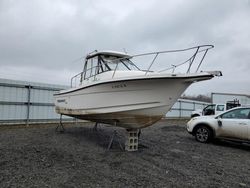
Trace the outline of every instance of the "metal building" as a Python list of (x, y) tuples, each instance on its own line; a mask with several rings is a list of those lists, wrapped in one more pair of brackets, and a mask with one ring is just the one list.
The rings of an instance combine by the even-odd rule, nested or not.
[(166, 114), (166, 117), (174, 117), (183, 118), (187, 118), (191, 117), (191, 112), (198, 109), (202, 109), (211, 103), (202, 102), (191, 100), (182, 99), (178, 99), (178, 100), (173, 106), (170, 111)]
[(216, 104), (221, 103), (219, 104), (224, 104), (229, 101), (239, 100), (239, 103), (244, 106), (245, 105), (250, 105), (250, 95), (239, 94), (227, 93), (213, 93), (211, 94), (212, 102), (212, 103)]
[(47, 84), (37, 83), (20, 81), (3, 79), (0, 79), (0, 123), (24, 123), (28, 124), (32, 122), (51, 121), (59, 119), (59, 115), (55, 113), (53, 99), (53, 94), (57, 91), (68, 87), (66, 86)]

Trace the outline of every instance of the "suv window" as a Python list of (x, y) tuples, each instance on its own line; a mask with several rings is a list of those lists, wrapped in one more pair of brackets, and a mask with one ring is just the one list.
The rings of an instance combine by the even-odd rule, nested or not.
[(236, 109), (226, 113), (221, 116), (221, 118), (226, 119), (249, 119), (250, 109), (246, 108), (248, 109)]
[(219, 111), (224, 111), (224, 105), (217, 105), (217, 106), (216, 110)]
[(215, 114), (214, 109), (215, 111), (215, 105), (209, 105), (203, 109), (203, 115), (214, 115)]

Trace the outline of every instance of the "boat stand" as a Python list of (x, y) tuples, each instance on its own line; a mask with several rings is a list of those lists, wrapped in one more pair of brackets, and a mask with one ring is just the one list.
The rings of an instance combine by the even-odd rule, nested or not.
[(141, 129), (139, 129), (138, 134), (138, 141), (140, 139), (141, 131)]
[[(111, 148), (113, 144), (115, 136), (118, 137), (118, 134), (116, 130), (115, 129), (110, 140), (107, 150), (109, 151)], [(118, 139), (118, 142), (121, 150), (124, 151), (124, 149), (122, 145)]]
[[(62, 123), (62, 114), (60, 114), (60, 121), (55, 130), (57, 133), (59, 130), (62, 134), (65, 130), (65, 129)], [(60, 127), (60, 130), (59, 129)]]
[(92, 129), (96, 132), (98, 132), (98, 123), (96, 121), (94, 128)]

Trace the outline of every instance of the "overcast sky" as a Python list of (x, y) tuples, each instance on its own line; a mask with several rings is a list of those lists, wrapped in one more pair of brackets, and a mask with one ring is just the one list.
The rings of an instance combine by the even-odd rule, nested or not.
[(216, 47), (208, 52), (201, 70), (219, 70), (223, 71), (223, 77), (194, 84), (187, 90), (186, 94), (208, 94), (212, 92), (224, 92), (250, 94), (250, 0), (174, 0), (170, 1), (156, 0), (75, 0), (68, 1), (57, 0), (0, 0), (0, 78), (13, 79), (59, 84), (69, 84), (71, 76), (82, 70), (82, 61), (73, 61), (96, 49), (99, 50), (103, 49), (123, 51), (123, 49), (132, 54), (161, 50), (185, 48), (203, 44), (212, 44)]

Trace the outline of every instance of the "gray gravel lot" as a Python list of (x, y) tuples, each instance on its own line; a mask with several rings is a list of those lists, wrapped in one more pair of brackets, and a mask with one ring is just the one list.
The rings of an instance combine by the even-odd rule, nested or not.
[(250, 187), (250, 146), (220, 141), (209, 144), (203, 144), (196, 142), (194, 138), (186, 132), (184, 123), (163, 120), (148, 128), (143, 129), (141, 137), (139, 151), (135, 152), (125, 152), (120, 150), (118, 141), (123, 141), (124, 129), (117, 129), (120, 137), (116, 137), (111, 151), (106, 150), (108, 144), (114, 128), (101, 126), (97, 132), (93, 131), (93, 126), (89, 123), (85, 126), (68, 126), (65, 133), (55, 133), (55, 127), (35, 128), (0, 129), (0, 187)]

